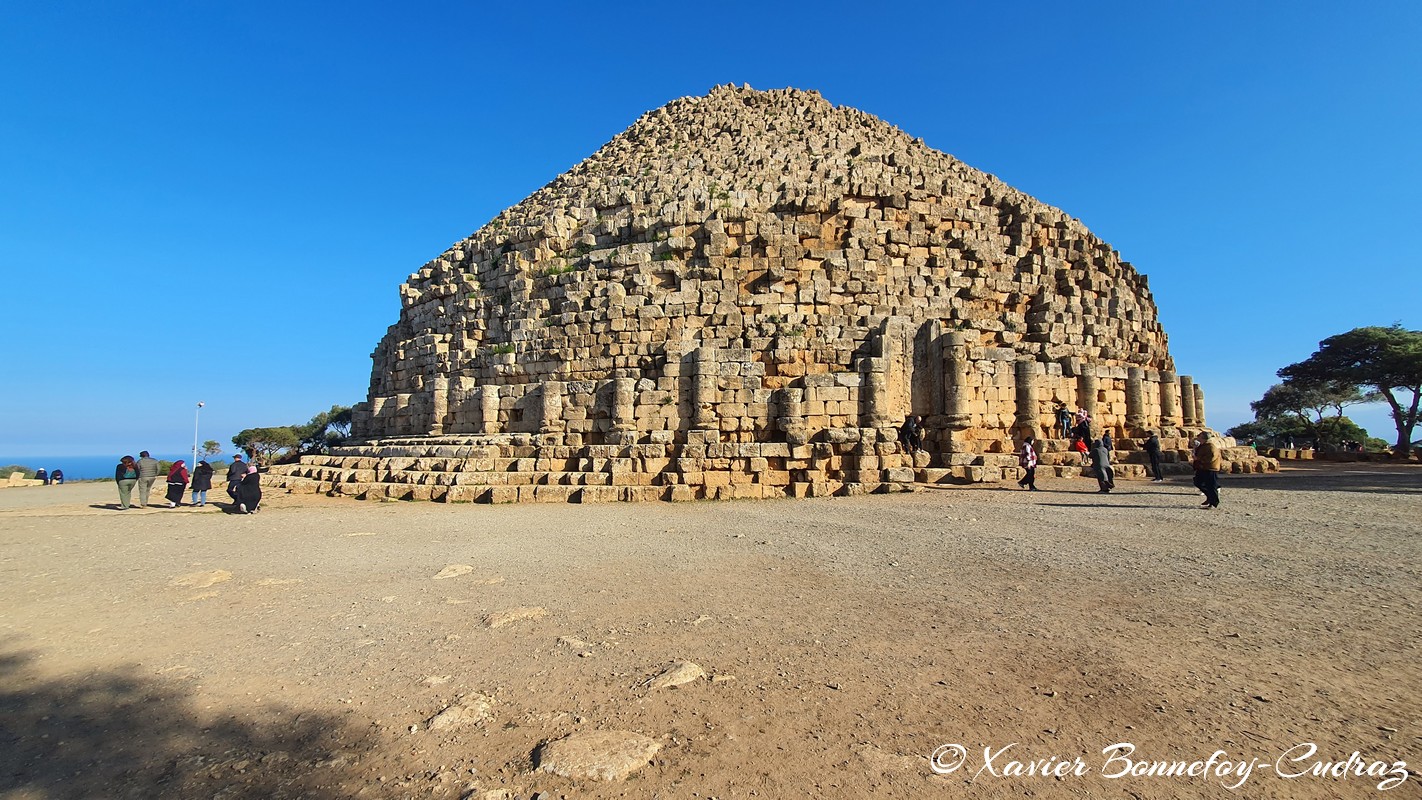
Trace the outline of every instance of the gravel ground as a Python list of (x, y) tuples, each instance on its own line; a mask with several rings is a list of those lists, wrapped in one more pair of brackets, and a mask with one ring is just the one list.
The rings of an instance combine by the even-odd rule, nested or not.
[[(259, 514), (237, 517), (215, 508), (117, 511), (112, 483), (0, 489), (0, 798), (382, 797), (566, 798), (801, 797), (1373, 797), (1388, 774), (1403, 783), (1382, 796), (1422, 797), (1422, 610), (1422, 470), (1415, 466), (1310, 464), (1271, 475), (1226, 477), (1219, 511), (1201, 510), (1189, 481), (1123, 482), (1113, 495), (1095, 494), (1093, 479), (1042, 481), (1043, 493), (984, 486), (843, 499), (678, 504), (479, 506), (361, 502), (274, 494)], [(540, 771), (539, 745), (585, 731), (635, 731), (661, 744), (648, 763), (620, 782), (569, 778)], [(1132, 762), (1228, 760), (1230, 775), (1116, 775), (1127, 763), (1102, 752), (1116, 742), (1133, 744)], [(675, 688), (651, 688), (654, 675), (689, 660), (707, 675)], [(1282, 777), (1358, 754), (1346, 775)], [(1040, 775), (1061, 762), (1071, 774)]]

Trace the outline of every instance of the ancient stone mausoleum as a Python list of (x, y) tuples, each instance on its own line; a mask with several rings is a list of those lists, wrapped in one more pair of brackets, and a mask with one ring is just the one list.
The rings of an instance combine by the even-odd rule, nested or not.
[[(1159, 430), (1173, 462), (1206, 421), (1202, 388), (1175, 370), (1145, 277), (1077, 221), (866, 113), (832, 105), (813, 92), (725, 87), (651, 111), (593, 155), (422, 267), (400, 288), (403, 310), (376, 348), (368, 399), (356, 407), (353, 446), (276, 470), (279, 486), (360, 496), (465, 501), (582, 501), (827, 495), (907, 488), (918, 482), (983, 481), (1016, 476), (1016, 444), (1028, 433), (1050, 438), (1055, 401), (1092, 413), (1095, 435), (1110, 429), (1130, 462), (1135, 438)], [(896, 429), (908, 413), (925, 417), (926, 449), (913, 458), (897, 445)], [(1062, 441), (1047, 441), (1043, 463), (1063, 475), (1081, 471)], [(1234, 471), (1270, 468), (1245, 447), (1226, 451)]]

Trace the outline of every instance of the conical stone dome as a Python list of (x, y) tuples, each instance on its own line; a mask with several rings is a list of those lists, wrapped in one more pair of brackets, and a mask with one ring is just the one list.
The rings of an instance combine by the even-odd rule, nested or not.
[[(1185, 378), (1177, 377), (1145, 278), (1077, 221), (864, 112), (831, 105), (815, 92), (722, 87), (651, 110), (593, 155), (425, 265), (401, 287), (402, 313), (375, 349), (368, 401), (356, 407), (354, 435), (370, 443), (429, 436), (467, 444), (526, 434), (543, 447), (654, 445), (670, 460), (685, 460), (684, 446), (720, 443), (858, 444), (884, 468), (896, 423), (911, 413), (926, 417), (929, 450), (946, 467), (962, 454), (1012, 452), (1014, 437), (1050, 429), (1057, 404), (1083, 408), (1119, 437), (1145, 430), (1203, 426), (1202, 393)], [(673, 481), (662, 464), (641, 465), (654, 479)]]

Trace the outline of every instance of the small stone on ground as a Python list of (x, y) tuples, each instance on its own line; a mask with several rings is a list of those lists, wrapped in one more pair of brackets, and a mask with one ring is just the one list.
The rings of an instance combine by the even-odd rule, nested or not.
[(548, 612), (544, 607), (519, 607), (487, 615), (484, 623), (490, 628), (499, 628), (521, 620), (538, 619), (547, 616)]

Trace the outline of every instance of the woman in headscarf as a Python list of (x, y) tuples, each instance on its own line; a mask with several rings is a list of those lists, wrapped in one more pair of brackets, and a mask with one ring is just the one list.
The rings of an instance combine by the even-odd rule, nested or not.
[(175, 508), (179, 505), (189, 480), (189, 475), (183, 460), (177, 460), (168, 472), (166, 497), (169, 502), (169, 508)]
[(132, 456), (126, 454), (116, 466), (115, 474), (120, 500), (120, 510), (129, 510), (131, 501), (131, 493), (138, 480), (138, 467)]
[(207, 491), (211, 489), (214, 470), (206, 460), (200, 460), (193, 472), (191, 489), (192, 493), (192, 505), (200, 507), (205, 506)]
[(254, 465), (250, 465), (246, 474), (241, 481), (237, 489), (238, 509), (239, 513), (250, 514), (256, 512), (260, 503), (262, 496), (259, 480), (258, 468)]

